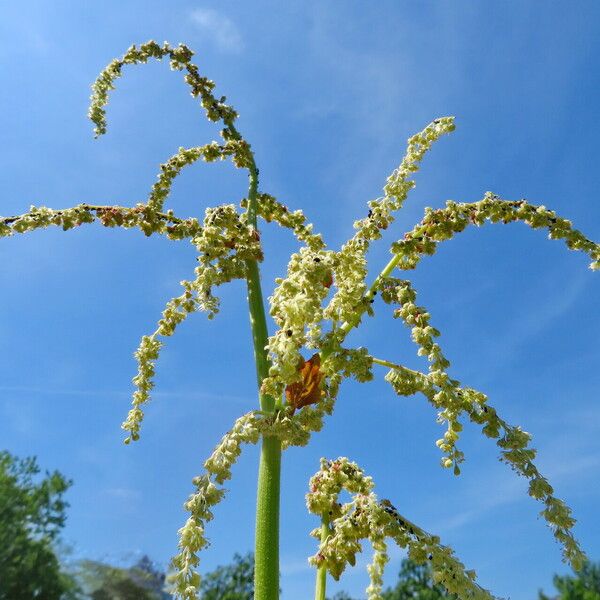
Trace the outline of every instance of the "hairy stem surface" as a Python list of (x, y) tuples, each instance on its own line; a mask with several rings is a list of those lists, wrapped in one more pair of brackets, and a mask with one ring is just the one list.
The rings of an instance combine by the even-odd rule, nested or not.
[(277, 600), (279, 596), (279, 517), (280, 493), (281, 443), (279, 439), (271, 437), (263, 438), (260, 458), (258, 480), (256, 520), (255, 541), (255, 565), (254, 596), (255, 600)]
[[(326, 593), (327, 571), (325, 564), (318, 567), (316, 577), (315, 596), (315, 600), (326, 600)], [(329, 519), (327, 515), (323, 515), (321, 521), (321, 528), (320, 539), (321, 543), (326, 541), (330, 534), (329, 523)]]
[[(255, 563), (254, 596), (255, 600), (279, 600), (279, 517), (280, 495), (281, 443), (278, 439), (266, 437), (262, 440), (258, 477), (255, 540)], [(272, 413), (276, 407), (275, 399), (260, 392), (263, 380), (268, 376), (269, 362), (266, 349), (268, 334), (258, 262), (250, 259), (247, 263), (247, 285), (250, 316), (259, 391), (260, 409), (265, 412)], [(250, 170), (250, 180), (248, 210), (248, 223), (256, 229), (258, 171), (254, 165)]]

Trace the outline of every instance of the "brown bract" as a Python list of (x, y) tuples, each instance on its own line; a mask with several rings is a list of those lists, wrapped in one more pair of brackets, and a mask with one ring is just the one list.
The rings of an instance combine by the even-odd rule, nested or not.
[(319, 402), (323, 394), (320, 386), (323, 375), (320, 371), (320, 355), (317, 353), (308, 360), (305, 361), (301, 360), (298, 366), (298, 370), (301, 376), (301, 380), (290, 384), (286, 387), (285, 391), (287, 403), (296, 410), (308, 405), (315, 404)]

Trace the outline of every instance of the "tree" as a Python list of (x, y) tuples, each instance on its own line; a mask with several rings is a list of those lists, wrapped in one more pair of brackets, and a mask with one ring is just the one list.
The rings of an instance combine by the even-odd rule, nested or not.
[(61, 568), (56, 548), (60, 532), (65, 523), (67, 505), (63, 496), (71, 484), (58, 470), (39, 478), (40, 469), (35, 458), (20, 459), (3, 450), (0, 454), (0, 600), (30, 600), (37, 597), (46, 600), (60, 600), (75, 595), (77, 588), (72, 577)]
[(343, 591), (339, 591), (333, 596), (331, 600), (353, 600), (349, 594), (347, 592)]
[[(305, 446), (333, 412), (341, 383), (351, 377), (361, 383), (372, 380), (381, 368), (388, 370), (384, 378), (399, 397), (420, 394), (438, 411), (438, 422), (447, 428), (437, 443), (442, 454), (441, 465), (458, 475), (464, 456), (457, 443), (465, 421), (481, 427), (483, 435), (496, 441), (502, 461), (529, 482), (528, 494), (541, 503), (543, 517), (562, 547), (564, 560), (577, 568), (585, 558), (572, 532), (575, 519), (537, 467), (530, 434), (504, 420), (483, 393), (454, 380), (427, 308), (418, 305), (417, 293), (411, 281), (394, 275), (415, 269), (424, 256), (433, 255), (441, 243), (474, 226), (520, 222), (534, 229), (545, 229), (551, 239), (562, 240), (568, 248), (587, 254), (594, 270), (600, 269), (600, 247), (554, 212), (523, 200), (505, 200), (489, 191), (477, 202), (448, 202), (444, 208), (426, 209), (423, 217), (391, 245), (391, 258), (369, 281), (368, 250), (389, 229), (415, 183), (413, 178), (428, 151), (439, 139), (454, 131), (454, 117), (438, 117), (409, 139), (403, 160), (387, 179), (381, 196), (368, 202), (365, 217), (354, 223), (354, 231), (340, 248), (329, 248), (301, 211), (292, 210), (259, 188), (259, 171), (252, 148), (236, 127), (237, 113), (224, 96), (215, 95), (215, 83), (200, 74), (189, 48), (150, 41), (113, 60), (95, 80), (89, 114), (97, 135), (105, 134), (108, 97), (127, 66), (167, 59), (173, 70), (185, 72), (184, 80), (212, 123), (220, 123), (220, 140), (181, 150), (164, 163), (146, 202), (135, 206), (102, 206), (83, 203), (64, 210), (33, 206), (27, 213), (0, 219), (0, 236), (12, 236), (55, 225), (67, 230), (97, 221), (106, 227), (140, 228), (145, 235), (165, 235), (169, 240), (189, 240), (199, 254), (192, 278), (182, 282), (182, 293), (168, 301), (155, 330), (143, 337), (136, 353), (138, 364), (132, 407), (124, 424), (128, 443), (139, 439), (144, 409), (154, 385), (155, 365), (164, 342), (191, 313), (204, 310), (212, 319), (220, 310), (215, 288), (237, 279), (245, 281), (257, 377), (258, 408), (240, 416), (204, 463), (204, 471), (193, 480), (194, 490), (185, 505), (190, 515), (179, 532), (179, 551), (173, 560), (172, 590), (181, 600), (192, 600), (200, 587), (199, 552), (209, 545), (205, 526), (214, 516), (213, 509), (225, 496), (224, 483), (232, 477), (232, 468), (246, 444), (261, 444), (256, 509), (254, 590), (255, 600), (276, 600), (279, 596), (279, 508), (282, 452), (293, 446)], [(355, 563), (362, 541), (368, 540), (376, 551), (370, 569), (369, 597), (380, 598), (389, 541), (408, 551), (409, 558), (418, 564), (430, 563), (435, 579), (450, 592), (490, 599), (491, 595), (476, 584), (474, 571), (468, 570), (440, 540), (400, 514), (389, 500), (376, 497), (373, 480), (355, 463), (344, 457), (333, 460), (322, 459), (320, 469), (310, 481), (307, 506), (322, 525), (315, 533), (321, 543), (311, 562), (316, 568), (316, 600), (325, 600), (327, 575), (339, 578), (347, 566)], [(206, 209), (204, 219), (178, 217), (164, 206), (174, 180), (184, 168), (200, 160), (212, 162), (229, 159), (248, 174), (248, 189), (238, 206), (230, 203)], [(386, 310), (409, 328), (419, 354), (427, 360), (427, 369), (420, 371), (372, 354), (367, 348), (350, 346), (346, 336), (375, 315), (375, 306)], [(259, 269), (264, 256), (259, 223), (274, 223), (293, 232), (301, 247), (290, 258), (286, 275), (278, 279), (269, 299), (273, 333), (269, 333)], [(352, 499), (342, 505), (337, 499), (344, 489)]]
[[(432, 570), (429, 564), (417, 564), (409, 559), (404, 559), (401, 564), (397, 582), (393, 588), (387, 588), (381, 595), (381, 600), (429, 600), (456, 599), (455, 595), (447, 593), (444, 587), (439, 585), (435, 584)], [(340, 591), (330, 600), (353, 600), (349, 594), (344, 591)]]
[(406, 600), (410, 599), (419, 600), (439, 600), (447, 598), (457, 598), (453, 594), (449, 594), (444, 587), (434, 582), (432, 570), (429, 564), (417, 564), (408, 559), (404, 559), (401, 564), (398, 580), (395, 587), (386, 589), (382, 595), (382, 600)]
[(573, 575), (555, 575), (553, 579), (553, 583), (558, 593), (552, 596), (548, 596), (541, 591), (539, 593), (539, 600), (600, 600), (600, 563), (586, 562), (580, 572)]
[(167, 600), (172, 597), (164, 591), (165, 575), (158, 569), (147, 556), (143, 556), (136, 564), (128, 568), (118, 567), (97, 561), (87, 560), (81, 561), (79, 565), (78, 576), (86, 593), (91, 600)]
[(254, 593), (254, 557), (251, 552), (243, 556), (236, 553), (233, 558), (232, 564), (220, 566), (205, 575), (202, 581), (200, 590), (202, 600), (252, 600)]

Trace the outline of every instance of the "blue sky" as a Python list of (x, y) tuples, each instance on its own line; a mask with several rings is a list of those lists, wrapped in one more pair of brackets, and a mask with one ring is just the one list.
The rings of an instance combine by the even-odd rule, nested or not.
[[(373, 273), (387, 260), (387, 245), (412, 226), (427, 206), (442, 206), (446, 200), (475, 201), (489, 189), (506, 198), (525, 198), (556, 210), (595, 240), (600, 240), (598, 141), (600, 134), (600, 6), (595, 1), (415, 2), (304, 1), (274, 2), (56, 2), (3, 3), (0, 9), (0, 117), (2, 121), (0, 215), (18, 214), (33, 204), (62, 208), (80, 202), (134, 204), (145, 199), (160, 164), (180, 146), (199, 145), (217, 137), (177, 75), (159, 63), (127, 71), (110, 103), (108, 135), (95, 141), (86, 116), (89, 86), (103, 66), (130, 45), (152, 39), (186, 43), (197, 51), (197, 63), (240, 112), (239, 126), (253, 146), (262, 175), (261, 187), (295, 208), (302, 207), (333, 248), (341, 245), (402, 156), (406, 138), (437, 116), (456, 115), (457, 131), (436, 144), (417, 177), (417, 186), (388, 236), (369, 254)], [(205, 457), (237, 416), (255, 406), (255, 383), (243, 285), (236, 283), (222, 290), (222, 313), (211, 323), (201, 314), (193, 316), (166, 345), (158, 367), (157, 386), (139, 443), (125, 448), (119, 426), (127, 410), (135, 366), (132, 354), (141, 335), (152, 331), (164, 305), (195, 266), (193, 247), (126, 231), (91, 226), (66, 233), (48, 230), (0, 241), (0, 446), (20, 455), (37, 455), (44, 468), (58, 469), (74, 480), (65, 537), (76, 555), (125, 562), (145, 552), (164, 565), (175, 551), (176, 531), (186, 517), (181, 506)], [(600, 499), (599, 320), (600, 279), (586, 267), (589, 261), (523, 225), (468, 230), (410, 274), (438, 329), (455, 378), (486, 392), (505, 417), (533, 433), (540, 467), (580, 519), (575, 532), (592, 558), (600, 559)], [(497, 461), (494, 444), (467, 425), (462, 443), (468, 460), (459, 479), (439, 467), (435, 414), (422, 398), (398, 399), (381, 379), (363, 386), (345, 384), (334, 416), (306, 449), (291, 449), (284, 457), (282, 508), (282, 584), (284, 600), (311, 597), (314, 579), (305, 558), (315, 550), (308, 531), (316, 525), (303, 506), (307, 483), (321, 456), (348, 455), (374, 476), (380, 496), (390, 498), (409, 518), (440, 535), (497, 595), (517, 600), (532, 598), (565, 566), (522, 481)], [(257, 450), (249, 447), (235, 469), (228, 496), (208, 529), (212, 542), (201, 563), (208, 569), (252, 548)], [(245, 176), (226, 164), (189, 168), (177, 181), (168, 204), (181, 215), (201, 215), (207, 205), (236, 201), (245, 194)], [(377, 318), (350, 339), (380, 356), (423, 369), (405, 328), (381, 307)], [(267, 260), (261, 270), (267, 295), (295, 245), (284, 233), (264, 227)], [(363, 568), (354, 568), (335, 587), (360, 595), (368, 580)], [(394, 581), (402, 554), (394, 553), (387, 580)]]

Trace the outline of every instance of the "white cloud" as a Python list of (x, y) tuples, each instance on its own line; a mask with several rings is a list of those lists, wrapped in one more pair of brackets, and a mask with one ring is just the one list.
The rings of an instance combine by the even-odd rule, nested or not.
[(238, 53), (242, 51), (244, 46), (242, 37), (236, 25), (227, 17), (213, 9), (207, 8), (200, 8), (195, 10), (191, 14), (191, 18), (194, 24), (211, 38), (219, 50), (232, 53)]

